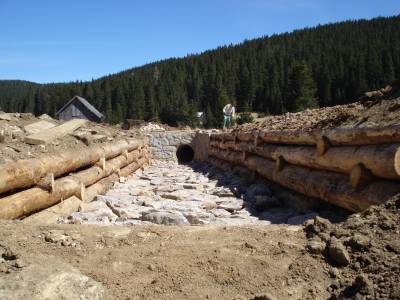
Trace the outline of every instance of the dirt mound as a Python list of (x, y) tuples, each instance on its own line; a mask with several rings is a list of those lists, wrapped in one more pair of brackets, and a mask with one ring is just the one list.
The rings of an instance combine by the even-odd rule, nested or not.
[(319, 255), (331, 266), (330, 271), (332, 281), (328, 289), (331, 294), (331, 299), (364, 299), (400, 299), (400, 238), (400, 194), (383, 205), (371, 207), (362, 213), (353, 215), (344, 223), (333, 225), (324, 219), (317, 218), (307, 223), (304, 229), (309, 239), (308, 248), (309, 252)]
[(311, 110), (309, 109), (296, 113), (288, 113), (276, 116), (270, 116), (253, 123), (242, 125), (234, 130), (238, 132), (245, 132), (261, 130), (266, 131), (285, 130), (289, 130), (305, 132), (317, 132), (323, 130), (332, 129), (338, 127), (362, 127), (385, 126), (400, 124), (400, 95), (397, 94), (400, 92), (400, 81), (385, 88), (387, 92), (383, 93), (381, 97), (368, 97), (358, 102), (346, 105), (342, 105)]
[(0, 164), (21, 159), (28, 159), (59, 152), (66, 149), (79, 151), (79, 149), (85, 148), (96, 143), (108, 143), (126, 137), (137, 137), (142, 135), (138, 129), (134, 129), (126, 131), (122, 131), (119, 125), (112, 126), (90, 122), (72, 133), (51, 142), (45, 145), (30, 145), (23, 140), (30, 134), (27, 126), (40, 122), (47, 122), (47, 124), (59, 125), (61, 122), (46, 115), (36, 117), (29, 113), (0, 113)]

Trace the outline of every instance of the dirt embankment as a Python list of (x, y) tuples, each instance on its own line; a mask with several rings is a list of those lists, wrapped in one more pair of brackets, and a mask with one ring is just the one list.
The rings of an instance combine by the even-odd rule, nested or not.
[[(79, 149), (85, 148), (94, 144), (111, 143), (119, 139), (130, 137), (137, 137), (142, 135), (138, 127), (130, 130), (122, 131), (119, 125), (112, 126), (90, 122), (71, 133), (55, 140), (45, 145), (31, 145), (25, 142), (25, 137), (33, 133), (28, 126), (40, 122), (44, 122), (48, 124), (58, 125), (62, 123), (46, 115), (36, 117), (29, 113), (4, 113), (0, 112), (0, 164), (21, 159), (28, 159), (59, 152), (65, 150), (74, 150), (79, 151)], [(47, 130), (43, 128), (43, 133)]]
[(371, 127), (378, 126), (380, 127), (400, 124), (400, 83), (399, 86), (390, 87), (391, 92), (385, 93), (381, 93), (379, 97), (371, 95), (363, 97), (360, 102), (349, 104), (310, 110), (311, 109), (296, 113), (288, 113), (277, 116), (270, 116), (253, 123), (240, 126), (235, 130), (240, 131), (262, 130), (266, 131), (281, 130), (289, 130), (307, 132), (316, 132), (341, 127)]

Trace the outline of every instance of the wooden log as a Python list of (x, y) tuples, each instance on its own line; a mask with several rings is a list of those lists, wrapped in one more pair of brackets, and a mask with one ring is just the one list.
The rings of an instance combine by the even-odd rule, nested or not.
[[(257, 135), (263, 141), (268, 143), (281, 144), (310, 145), (315, 145), (323, 139), (324, 139), (334, 146), (343, 145), (370, 145), (383, 144), (400, 143), (400, 125), (390, 125), (392, 126), (376, 127), (341, 127), (325, 131), (315, 130), (314, 132), (310, 132), (302, 130), (265, 130), (245, 132), (238, 132), (236, 135), (237, 139), (241, 141), (254, 141)], [(214, 135), (214, 139), (218, 139), (220, 138)]]
[(118, 181), (119, 177), (116, 173), (114, 173), (109, 176), (102, 179), (94, 184), (90, 186), (86, 189), (85, 197), (83, 199), (84, 202), (90, 202), (94, 200), (97, 195), (103, 194), (106, 192), (113, 186), (114, 182)]
[(303, 166), (316, 169), (320, 169), (349, 174), (354, 166), (360, 163), (364, 165), (375, 176), (387, 179), (400, 179), (400, 144), (364, 145), (366, 146), (352, 146), (332, 147), (327, 150), (324, 155), (319, 156), (314, 147), (305, 146), (274, 145), (265, 143), (255, 147), (250, 143), (242, 142), (236, 145), (236, 150), (250, 152), (266, 158), (277, 160), (279, 156), (291, 164)]
[(46, 144), (56, 139), (64, 136), (71, 133), (80, 127), (86, 124), (89, 121), (82, 119), (73, 119), (58, 126), (45, 130), (39, 132), (25, 137), (25, 142), (29, 144), (37, 145), (42, 144)]
[[(55, 180), (54, 184), (54, 188), (52, 192), (36, 187), (0, 199), (0, 219), (15, 219), (44, 209), (72, 196), (75, 196), (81, 199), (85, 199), (85, 195), (84, 187), (92, 183), (97, 177), (97, 181), (105, 175), (100, 169), (100, 173), (95, 173), (100, 168), (96, 166), (89, 169)], [(121, 154), (121, 160), (117, 160), (120, 158), (115, 158), (113, 164), (109, 164), (110, 168), (116, 168), (118, 164), (125, 162), (126, 167), (126, 158)]]
[(236, 134), (239, 141), (256, 141), (256, 137), (258, 137), (258, 142), (261, 141), (271, 143), (282, 144), (313, 145), (315, 145), (317, 140), (316, 136), (307, 132), (302, 131), (298, 130), (297, 131), (289, 130), (273, 130), (269, 131), (256, 131), (241, 133)]
[(0, 199), (0, 219), (15, 219), (44, 209), (72, 196), (80, 197), (81, 191), (81, 185), (77, 180), (69, 176), (56, 180), (54, 190), (50, 192), (37, 187), (32, 188)]
[[(362, 211), (372, 205), (383, 203), (390, 198), (400, 192), (400, 184), (394, 181), (374, 179), (367, 184), (359, 186), (356, 190), (352, 187), (346, 175), (338, 173), (321, 170), (316, 170), (288, 164), (278, 172), (276, 172), (276, 161), (267, 159), (254, 155), (247, 158), (244, 164), (251, 170), (255, 171), (268, 180), (273, 181), (302, 194), (321, 199), (354, 212)], [(221, 152), (214, 153), (213, 156), (226, 161), (231, 159)]]
[(380, 204), (386, 201), (393, 196), (400, 192), (400, 185), (396, 182), (381, 180), (373, 180), (370, 184), (355, 190), (350, 184), (347, 176), (337, 173), (310, 169), (292, 165), (287, 165), (278, 173), (274, 172), (274, 162), (257, 156), (252, 156), (247, 159), (246, 164), (257, 168), (257, 172), (261, 175), (284, 186), (294, 190), (300, 193), (321, 199), (354, 212), (363, 211), (371, 205)]
[(85, 202), (89, 202), (93, 201), (96, 196), (104, 193), (112, 187), (113, 183), (119, 179), (119, 175), (126, 177), (134, 172), (138, 169), (144, 164), (146, 163), (146, 159), (142, 158), (137, 161), (139, 162), (134, 162), (125, 167), (120, 170), (120, 174), (113, 173), (109, 176), (102, 179), (87, 188), (86, 191), (85, 196), (83, 200)]
[(373, 181), (373, 176), (370, 170), (368, 170), (361, 162), (353, 167), (350, 173), (350, 183), (353, 188), (357, 188), (361, 186), (363, 186)]
[(52, 172), (41, 179), (37, 184), (37, 186), (50, 192), (54, 190), (54, 175)]
[(131, 151), (144, 144), (142, 140), (122, 140), (113, 144), (109, 144), (101, 146), (96, 146), (83, 149), (78, 152), (74, 151), (67, 151), (60, 153), (33, 159), (25, 160), (3, 164), (0, 169), (0, 193), (10, 191), (19, 188), (24, 188), (32, 186), (41, 180), (41, 178), (50, 173), (57, 177), (80, 168), (95, 164), (102, 157), (109, 159), (117, 156), (125, 150)]
[(52, 206), (28, 217), (23, 219), (22, 222), (28, 224), (39, 224), (44, 225), (57, 224), (60, 217), (66, 217), (74, 212), (78, 211), (82, 201), (78, 198), (76, 196), (72, 196), (56, 205)]
[(229, 141), (235, 140), (235, 136), (233, 134), (229, 133), (219, 133), (217, 134), (211, 134), (210, 136), (210, 140)]
[(400, 143), (400, 125), (390, 125), (392, 126), (376, 127), (353, 127), (339, 128), (325, 132), (324, 135), (329, 140), (332, 145), (364, 145), (381, 144), (385, 144)]

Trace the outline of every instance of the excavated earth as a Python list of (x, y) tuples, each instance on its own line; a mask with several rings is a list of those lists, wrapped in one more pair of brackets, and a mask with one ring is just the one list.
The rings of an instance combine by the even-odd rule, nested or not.
[[(59, 220), (60, 224), (51, 225), (29, 224), (19, 221), (0, 221), (0, 299), (294, 299), (400, 299), (400, 194), (383, 205), (371, 207), (360, 214), (349, 214), (319, 201), (293, 193), (266, 181), (237, 173), (235, 169), (230, 172), (223, 172), (207, 164), (193, 163), (184, 166), (171, 162), (153, 161), (152, 165), (115, 184), (111, 190), (91, 203), (83, 204), (78, 212)], [(270, 129), (319, 130), (342, 126), (399, 125), (400, 115), (400, 98), (381, 100), (368, 97), (359, 103), (267, 118), (260, 122), (242, 127), (237, 130)], [(22, 158), (25, 150), (14, 153), (9, 149), (19, 137), (8, 135), (1, 153), (12, 152), (6, 160)], [(107, 134), (99, 128), (99, 132), (110, 140), (121, 135), (117, 129)], [(37, 148), (38, 152), (52, 149)]]

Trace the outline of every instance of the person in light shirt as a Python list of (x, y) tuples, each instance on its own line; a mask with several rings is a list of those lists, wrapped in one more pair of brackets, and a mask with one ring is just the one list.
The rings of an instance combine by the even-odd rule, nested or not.
[(223, 127), (224, 131), (225, 129), (230, 127), (232, 123), (232, 119), (235, 115), (235, 108), (234, 104), (230, 104), (225, 105), (223, 109), (224, 119)]

